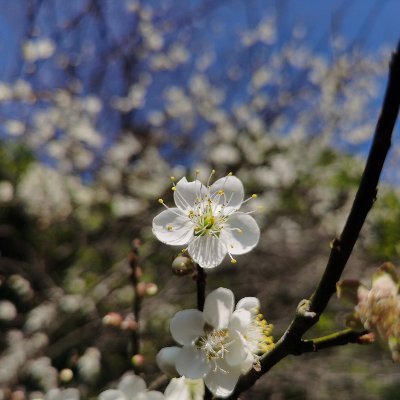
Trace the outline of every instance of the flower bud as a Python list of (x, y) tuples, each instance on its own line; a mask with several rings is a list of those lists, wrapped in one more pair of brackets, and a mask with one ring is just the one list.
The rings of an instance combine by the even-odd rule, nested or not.
[(138, 324), (134, 319), (133, 315), (131, 314), (129, 314), (123, 321), (120, 326), (122, 330), (126, 330), (133, 331), (137, 330)]
[(146, 295), (151, 296), (152, 296), (158, 293), (158, 286), (154, 283), (147, 283), (146, 286)]
[(68, 368), (63, 368), (59, 373), (59, 377), (60, 381), (66, 383), (70, 382), (73, 378), (73, 374), (74, 375), (72, 370)]
[(103, 317), (102, 321), (104, 325), (112, 326), (117, 327), (121, 326), (122, 321), (122, 316), (119, 314), (115, 312), (111, 312), (109, 313)]
[(145, 359), (143, 355), (141, 354), (137, 354), (133, 356), (132, 355), (131, 361), (134, 367), (140, 367), (144, 365)]
[(174, 274), (184, 276), (182, 275), (186, 275), (190, 273), (194, 270), (194, 264), (191, 258), (185, 255), (178, 255), (174, 260), (172, 264), (172, 270)]

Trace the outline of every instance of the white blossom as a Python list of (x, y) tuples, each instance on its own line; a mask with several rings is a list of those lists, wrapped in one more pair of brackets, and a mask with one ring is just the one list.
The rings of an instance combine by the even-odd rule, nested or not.
[(203, 378), (206, 385), (215, 396), (226, 397), (232, 393), (241, 374), (248, 372), (252, 368), (258, 370), (260, 366), (259, 360), (260, 354), (270, 351), (273, 347), (272, 338), (270, 334), (272, 326), (267, 324), (263, 317), (259, 312), (259, 302), (257, 298), (247, 297), (240, 300), (234, 310), (234, 295), (229, 289), (219, 288), (210, 293), (206, 298), (203, 312), (195, 309), (184, 310), (177, 313), (171, 320), (170, 328), (173, 338), (184, 347), (168, 347), (161, 350), (157, 356), (157, 362), (164, 373), (171, 374), (176, 370), (178, 374), (191, 379)]
[[(183, 177), (173, 188), (176, 208), (168, 208), (153, 219), (153, 233), (161, 242), (172, 245), (187, 245), (187, 250), (194, 261), (204, 268), (213, 268), (219, 265), (227, 253), (231, 258), (232, 264), (237, 262), (232, 256), (247, 253), (255, 247), (260, 237), (260, 231), (255, 219), (246, 213), (238, 211), (241, 205), (257, 195), (253, 195), (243, 202), (244, 194), (243, 185), (239, 179), (231, 175), (219, 179), (210, 186), (210, 180), (216, 171), (212, 171), (206, 187), (197, 179), (193, 182), (189, 182)], [(163, 199), (158, 200), (164, 205)]]
[(190, 400), (190, 396), (189, 389), (185, 382), (185, 378), (173, 379), (171, 381), (167, 387), (164, 394), (157, 391), (148, 391), (144, 380), (140, 377), (129, 371), (128, 373), (124, 374), (117, 386), (117, 389), (109, 389), (101, 393), (98, 397), (99, 400)]

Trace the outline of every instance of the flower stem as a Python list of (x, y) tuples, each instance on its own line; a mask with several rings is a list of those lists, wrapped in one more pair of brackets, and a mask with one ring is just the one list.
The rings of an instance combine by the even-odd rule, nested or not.
[(196, 266), (197, 272), (196, 276), (197, 292), (197, 306), (198, 310), (203, 311), (205, 299), (206, 279), (206, 274), (203, 268), (198, 265)]

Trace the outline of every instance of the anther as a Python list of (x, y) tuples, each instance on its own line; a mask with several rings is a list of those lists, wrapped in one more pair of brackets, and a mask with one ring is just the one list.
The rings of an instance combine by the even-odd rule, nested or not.
[(259, 196), (257, 194), (253, 194), (252, 193), (251, 198), (255, 199)]
[(160, 204), (164, 204), (164, 200), (161, 198), (159, 198), (158, 201)]
[(231, 262), (232, 264), (236, 264), (237, 262), (237, 260), (233, 258), (232, 257)]
[(171, 181), (175, 181), (175, 177), (173, 176), (171, 176), (170, 179)]
[(172, 225), (168, 225), (167, 227), (168, 231), (172, 231), (173, 228)]
[(177, 191), (176, 186), (175, 186), (171, 187), (172, 192), (173, 191), (176, 191), (176, 189)]

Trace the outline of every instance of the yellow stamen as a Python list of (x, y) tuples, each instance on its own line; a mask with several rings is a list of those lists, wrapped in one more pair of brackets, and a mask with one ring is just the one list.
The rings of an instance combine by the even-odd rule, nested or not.
[(173, 176), (171, 176), (170, 179), (171, 181), (175, 181), (175, 177)]
[(175, 186), (171, 187), (172, 192), (173, 191), (176, 191), (177, 190)]
[(252, 193), (251, 198), (255, 199), (259, 196), (257, 194), (253, 194)]
[(164, 200), (161, 198), (159, 198), (158, 201), (160, 204), (164, 204)]
[(172, 231), (173, 227), (170, 225), (167, 226), (168, 231)]
[(232, 257), (231, 262), (232, 264), (236, 264), (237, 262), (237, 260), (233, 258)]

